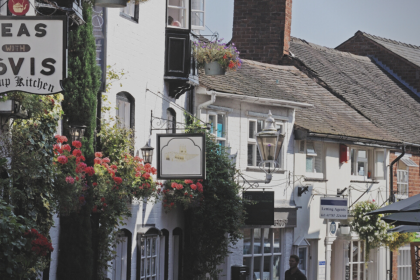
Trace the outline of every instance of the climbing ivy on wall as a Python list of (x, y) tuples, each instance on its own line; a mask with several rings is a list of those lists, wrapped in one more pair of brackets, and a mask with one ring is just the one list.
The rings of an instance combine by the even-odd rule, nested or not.
[[(100, 70), (96, 64), (96, 50), (92, 24), (90, 24), (92, 19), (92, 8), (90, 3), (84, 2), (83, 7), (83, 18), (86, 24), (80, 26), (76, 29), (69, 32), (68, 57), (68, 77), (64, 82), (64, 100), (62, 104), (64, 115), (64, 134), (70, 136), (68, 132), (68, 123), (74, 123), (83, 124), (87, 126), (83, 140), (82, 150), (88, 165), (93, 165), (94, 153), (94, 142), (96, 122), (97, 94), (100, 87)], [(60, 228), (60, 239), (59, 243), (60, 251), (59, 255), (57, 276), (59, 280), (66, 280), (83, 279), (90, 280), (93, 276), (93, 267), (94, 259), (92, 246), (90, 212), (92, 205), (91, 199), (87, 198), (86, 203), (79, 213), (73, 213), (66, 217), (62, 217)]]

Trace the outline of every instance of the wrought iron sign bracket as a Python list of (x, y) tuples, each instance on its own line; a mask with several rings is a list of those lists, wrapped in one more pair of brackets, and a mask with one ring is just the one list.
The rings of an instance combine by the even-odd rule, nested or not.
[[(172, 130), (170, 131), (177, 130), (186, 130), (187, 124), (183, 123), (170, 121), (170, 120), (157, 117), (153, 116), (153, 111), (151, 111), (150, 130), (150, 134), (148, 135), (152, 135), (152, 131), (161, 131)], [(200, 120), (205, 126), (209, 129), (209, 124), (205, 123), (204, 122)]]

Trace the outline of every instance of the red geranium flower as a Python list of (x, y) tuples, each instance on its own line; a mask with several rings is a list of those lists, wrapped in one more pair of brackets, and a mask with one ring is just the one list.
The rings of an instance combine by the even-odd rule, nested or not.
[(94, 159), (94, 164), (99, 164), (99, 166), (102, 162), (102, 159), (97, 157), (97, 158)]
[(105, 158), (103, 158), (102, 161), (104, 163), (110, 163), (110, 159), (107, 157)]
[(55, 135), (56, 140), (57, 138), (57, 143), (63, 143), (68, 141), (67, 137), (59, 135)]
[(115, 183), (118, 185), (120, 185), (122, 182), (122, 178), (118, 177), (115, 177), (113, 178)]
[(101, 157), (103, 156), (102, 152), (95, 152), (95, 157), (103, 158)]
[(184, 188), (182, 184), (177, 184), (176, 189), (179, 190), (183, 189)]
[(150, 178), (150, 174), (147, 172), (143, 174), (142, 177), (146, 179), (149, 179)]
[(62, 150), (66, 150), (70, 152), (71, 150), (71, 149), (70, 145), (66, 144), (64, 144), (63, 146), (62, 144), (62, 148), (61, 146)]
[(190, 185), (190, 186), (192, 190), (196, 190), (197, 189), (197, 185), (193, 184)]
[(116, 165), (111, 165), (110, 168), (114, 169), (116, 171), (118, 169)]
[(183, 182), (187, 184), (192, 184), (193, 182), (194, 181), (188, 179)]
[(82, 154), (81, 150), (77, 149), (75, 149), (74, 151), (73, 149), (72, 155), (76, 156), (77, 157), (83, 156), (82, 155)]
[(77, 173), (82, 173), (84, 171), (87, 166), (85, 163), (82, 162), (78, 163), (78, 164), (75, 171)]
[(66, 178), (66, 182), (70, 184), (74, 184), (74, 178), (73, 178), (69, 176), (67, 177)]
[(66, 164), (68, 161), (67, 157), (65, 156), (59, 156), (57, 159), (58, 162), (62, 164)]
[(77, 141), (73, 141), (72, 143), (72, 146), (78, 149), (80, 149), (82, 147), (82, 143), (81, 142), (76, 140)]
[(91, 184), (95, 187), (96, 185), (97, 187), (97, 183), (95, 182)]
[(92, 176), (95, 174), (94, 168), (92, 167), (86, 167), (84, 170), (87, 175)]

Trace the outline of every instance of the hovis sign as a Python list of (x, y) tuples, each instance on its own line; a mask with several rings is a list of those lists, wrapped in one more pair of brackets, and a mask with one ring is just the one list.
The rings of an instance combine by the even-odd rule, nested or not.
[(65, 16), (45, 17), (36, 16), (12, 17), (0, 17), (0, 93), (4, 93), (12, 91), (19, 91), (41, 95), (58, 93), (62, 91), (61, 82), (66, 77), (67, 69), (66, 56), (67, 58), (67, 20)]

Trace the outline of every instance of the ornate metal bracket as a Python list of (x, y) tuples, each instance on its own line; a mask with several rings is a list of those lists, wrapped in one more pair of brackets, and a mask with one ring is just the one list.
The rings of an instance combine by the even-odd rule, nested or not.
[[(170, 121), (170, 120), (157, 117), (153, 116), (153, 111), (151, 111), (150, 130), (150, 135), (152, 135), (152, 131), (154, 130), (167, 131), (171, 131), (174, 133), (178, 130), (185, 130), (187, 126), (187, 124), (178, 122)], [(209, 124), (206, 123), (200, 120), (200, 122), (204, 125), (209, 129)], [(192, 115), (191, 116), (194, 118)]]

